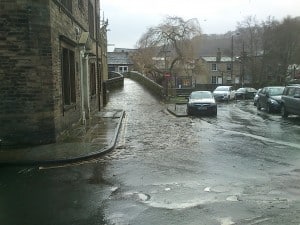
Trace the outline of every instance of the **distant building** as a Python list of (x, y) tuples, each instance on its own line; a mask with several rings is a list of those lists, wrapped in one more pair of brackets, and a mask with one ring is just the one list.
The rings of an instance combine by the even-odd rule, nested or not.
[(134, 49), (127, 49), (121, 48), (117, 48), (112, 52), (108, 52), (108, 68), (109, 72), (117, 72), (122, 73), (129, 72), (133, 67), (133, 63), (131, 59), (131, 53), (135, 51)]
[(196, 78), (196, 83), (212, 84), (217, 85), (221, 85), (236, 84), (240, 83), (241, 66), (239, 61), (230, 57), (224, 56), (222, 56), (220, 51), (218, 51), (216, 56), (207, 56), (201, 57), (202, 64), (204, 67), (201, 74), (197, 77)]
[(38, 1), (34, 0), (20, 1), (0, 1), (0, 19), (1, 23), (0, 42), (1, 47), (0, 56), (0, 137), (2, 146), (29, 145), (50, 143), (56, 141), (61, 132), (67, 129), (80, 120), (84, 123), (88, 120), (91, 112), (100, 109), (102, 100), (101, 86), (103, 77), (107, 77), (107, 65), (103, 64), (105, 60), (105, 35), (99, 35), (99, 20), (100, 4), (99, 0), (52, 0)]

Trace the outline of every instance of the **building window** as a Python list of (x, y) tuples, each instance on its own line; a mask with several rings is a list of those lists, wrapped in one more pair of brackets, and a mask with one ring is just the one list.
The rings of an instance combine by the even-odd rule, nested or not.
[(74, 51), (71, 50), (66, 48), (62, 48), (62, 67), (63, 87), (63, 95), (64, 105), (70, 105), (76, 102), (76, 91), (75, 86), (76, 88), (75, 81), (75, 62)]
[(232, 63), (227, 63), (227, 71), (231, 71), (231, 66), (232, 68), (231, 64)]
[(70, 12), (72, 12), (72, 0), (61, 0), (61, 4)]
[(88, 16), (89, 28), (89, 32), (91, 37), (95, 37), (95, 33), (94, 31), (95, 27), (94, 20), (95, 22), (94, 17), (94, 8), (92, 4), (91, 3), (90, 1), (88, 4)]
[(212, 84), (223, 84), (223, 80), (222, 76), (212, 76)]
[(95, 96), (96, 94), (96, 70), (95, 63), (91, 63), (93, 64), (90, 64), (90, 92), (91, 96)]
[(128, 66), (119, 66), (118, 68), (118, 72), (122, 73), (127, 72), (128, 72)]
[(217, 77), (216, 76), (212, 76), (212, 84), (217, 84)]
[(217, 65), (218, 64), (214, 63), (212, 65), (212, 71), (217, 71)]
[(192, 86), (191, 83), (191, 78), (183, 78), (182, 81), (182, 87), (191, 87)]

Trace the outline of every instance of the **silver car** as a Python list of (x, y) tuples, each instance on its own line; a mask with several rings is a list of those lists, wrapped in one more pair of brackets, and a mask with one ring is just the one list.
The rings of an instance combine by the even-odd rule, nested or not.
[(218, 101), (229, 101), (234, 99), (235, 97), (235, 93), (232, 86), (218, 86), (213, 92), (214, 98)]
[(195, 91), (191, 93), (188, 99), (187, 108), (187, 114), (190, 115), (205, 115), (216, 116), (217, 114), (217, 105), (214, 98), (212, 93), (209, 91)]

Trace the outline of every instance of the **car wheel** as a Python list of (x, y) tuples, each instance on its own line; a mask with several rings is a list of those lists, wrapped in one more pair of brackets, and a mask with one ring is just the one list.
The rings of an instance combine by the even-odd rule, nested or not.
[(273, 112), (272, 111), (270, 105), (271, 104), (267, 104), (266, 111), (269, 113)]
[(287, 118), (288, 116), (288, 111), (287, 113), (286, 108), (283, 104), (281, 107), (281, 115), (283, 118)]
[(256, 104), (258, 110), (261, 110), (261, 107), (259, 102), (259, 100)]
[(214, 116), (217, 116), (217, 107), (214, 113)]
[(186, 112), (189, 117), (191, 114), (191, 112), (189, 108), (187, 108)]

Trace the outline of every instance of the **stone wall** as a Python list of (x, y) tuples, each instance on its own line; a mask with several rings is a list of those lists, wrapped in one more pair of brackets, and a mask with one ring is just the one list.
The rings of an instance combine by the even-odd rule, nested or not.
[[(73, 1), (72, 13), (68, 12), (61, 4), (59, 0), (9, 0), (11, 1), (0, 1), (0, 124), (0, 140), (2, 147), (18, 146), (44, 144), (54, 142), (60, 133), (67, 128), (71, 128), (73, 124), (78, 122), (81, 116), (80, 73), (80, 57), (79, 59), (80, 48), (77, 44), (81, 33), (89, 31), (88, 20), (88, 1), (83, 1), (83, 6), (79, 8), (78, 1)], [(70, 42), (74, 44), (75, 62), (76, 103), (70, 107), (65, 107), (63, 103), (61, 64), (61, 55), (62, 36)], [(91, 98), (90, 102), (92, 111), (97, 109), (97, 98)], [(98, 2), (96, 7), (100, 8)], [(94, 4), (95, 0), (90, 2)], [(91, 44), (95, 45), (95, 41)]]
[(147, 77), (137, 72), (133, 72), (133, 71), (126, 74), (126, 77), (128, 77), (132, 79), (137, 81), (147, 88), (150, 92), (160, 98), (162, 98), (164, 97), (163, 92), (163, 87)]
[[(53, 70), (54, 92), (54, 114), (55, 132), (57, 137), (61, 131), (69, 128), (80, 119), (81, 108), (80, 95), (80, 67), (79, 69), (80, 54), (79, 49), (73, 46), (65, 41), (61, 40), (61, 37), (66, 37), (64, 38), (70, 42), (77, 43), (79, 38), (80, 38), (80, 34), (76, 34), (76, 28), (83, 29), (77, 25), (71, 17), (76, 17), (76, 19), (81, 20), (81, 12), (75, 9), (78, 8), (73, 6), (74, 9), (71, 16), (61, 5), (54, 1), (50, 1), (51, 29), (51, 43), (53, 51), (52, 56), (53, 65), (52, 66)], [(63, 86), (62, 78), (61, 65), (62, 45), (65, 45), (75, 52), (75, 61), (76, 65), (78, 65), (75, 71), (76, 100), (75, 104), (72, 104), (72, 106), (64, 106), (62, 95)], [(87, 23), (83, 23), (82, 26), (86, 31), (88, 28)]]
[(49, 6), (46, 1), (22, 1), (11, 0), (0, 3), (0, 25), (1, 29), (0, 36), (0, 44), (1, 48), (0, 55), (0, 125), (0, 138), (2, 141), (2, 145), (14, 145), (31, 144), (52, 142), (55, 138), (53, 119), (53, 82), (52, 75), (51, 38), (49, 34), (50, 27), (49, 20)]

